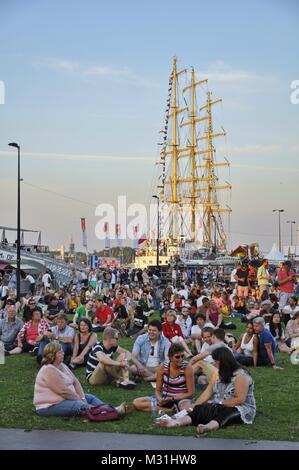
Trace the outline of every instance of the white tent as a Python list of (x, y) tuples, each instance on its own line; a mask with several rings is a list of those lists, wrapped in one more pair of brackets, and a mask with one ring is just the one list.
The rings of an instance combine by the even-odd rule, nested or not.
[(268, 254), (264, 255), (264, 259), (265, 258), (269, 260), (269, 262), (278, 262), (286, 260), (282, 253), (278, 250), (276, 244), (274, 243), (272, 247), (272, 248)]

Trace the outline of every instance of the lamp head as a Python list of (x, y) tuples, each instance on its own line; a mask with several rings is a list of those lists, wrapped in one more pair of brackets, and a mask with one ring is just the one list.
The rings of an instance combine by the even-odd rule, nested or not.
[(20, 147), (17, 143), (13, 142), (14, 143), (9, 143), (8, 146), (14, 147), (19, 149)]

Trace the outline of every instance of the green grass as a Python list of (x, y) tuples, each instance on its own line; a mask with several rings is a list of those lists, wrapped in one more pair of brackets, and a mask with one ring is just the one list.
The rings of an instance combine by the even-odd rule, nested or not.
[[(42, 418), (35, 414), (32, 402), (35, 377), (38, 371), (36, 359), (27, 354), (11, 357), (6, 357), (6, 364), (0, 367), (0, 427), (9, 428), (68, 430), (73, 431), (94, 431), (117, 432), (144, 434), (195, 436), (195, 430), (193, 426), (173, 430), (158, 428), (152, 425), (152, 418), (150, 414), (135, 411), (120, 421), (96, 423), (86, 422), (81, 418)], [(255, 381), (255, 394), (257, 405), (257, 415), (254, 425), (232, 426), (208, 435), (212, 437), (250, 439), (257, 440), (262, 439), (299, 441), (299, 367), (291, 365), (289, 358), (285, 353), (278, 356), (278, 362), (285, 370), (274, 370), (270, 368), (259, 368), (251, 371)], [(80, 380), (85, 392), (89, 392), (110, 403), (116, 405), (124, 401), (131, 402), (135, 397), (153, 394), (153, 388), (149, 385), (141, 384), (133, 391), (118, 389), (113, 386), (107, 386), (97, 387), (88, 385), (85, 379), (85, 368), (75, 369), (75, 374)], [(120, 339), (120, 345), (129, 348), (133, 345), (131, 339)], [(237, 321), (237, 334), (244, 330), (244, 326)]]

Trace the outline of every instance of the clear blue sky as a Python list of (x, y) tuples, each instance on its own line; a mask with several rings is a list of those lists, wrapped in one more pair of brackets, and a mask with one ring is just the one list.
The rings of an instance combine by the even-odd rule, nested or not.
[[(102, 202), (114, 203), (118, 194), (127, 194), (129, 202), (148, 203), (152, 174), (158, 151), (159, 130), (162, 126), (172, 57), (175, 53), (183, 67), (192, 65), (204, 75), (208, 74), (214, 95), (224, 98), (219, 120), (228, 133), (225, 153), (232, 162), (231, 175), (233, 185), (231, 227), (233, 244), (257, 241), (267, 250), (277, 237), (277, 222), (272, 208), (284, 207), (283, 237), (286, 244), (289, 240), (289, 229), (285, 220), (296, 220), (299, 226), (298, 203), (299, 106), (290, 103), (290, 83), (299, 78), (298, 55), (299, 35), (298, 31), (299, 5), (296, 0), (233, 1), (131, 1), (32, 1), (2, 0), (0, 4), (0, 79), (5, 83), (5, 104), (0, 105), (1, 225), (15, 226), (16, 196), (16, 160), (6, 144), (13, 140), (22, 145), (22, 174), (24, 181), (22, 188), (22, 226), (42, 230), (45, 243), (56, 246), (67, 242), (69, 234), (73, 232), (77, 248), (81, 247), (79, 218), (86, 216), (90, 249), (100, 246), (93, 233), (96, 220), (93, 207)], [(89, 203), (85, 204), (50, 193), (29, 185), (33, 185)]]

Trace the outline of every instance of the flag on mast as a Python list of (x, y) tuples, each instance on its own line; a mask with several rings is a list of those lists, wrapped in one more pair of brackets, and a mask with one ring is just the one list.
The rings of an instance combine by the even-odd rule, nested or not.
[(87, 247), (87, 241), (86, 224), (86, 220), (85, 218), (81, 218), (81, 225), (83, 241), (83, 246), (86, 247)]
[(116, 224), (115, 226), (116, 242), (116, 246), (118, 247), (122, 247), (122, 239), (120, 238), (121, 234), (121, 226), (120, 224)]
[(105, 241), (104, 249), (105, 247), (105, 249), (109, 249), (110, 247), (109, 229), (109, 225), (108, 222), (105, 222), (104, 225)]

